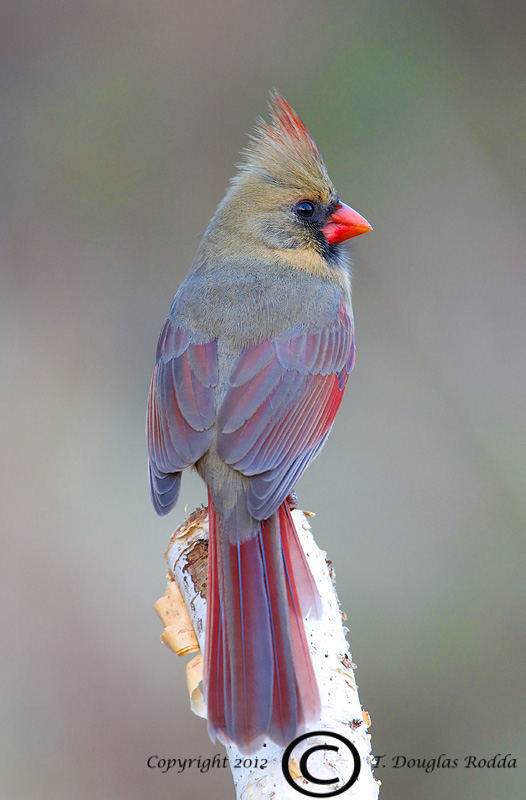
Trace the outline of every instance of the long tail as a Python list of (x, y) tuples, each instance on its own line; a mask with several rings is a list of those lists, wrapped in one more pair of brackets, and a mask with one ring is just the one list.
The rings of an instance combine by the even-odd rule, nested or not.
[(283, 746), (291, 742), (307, 723), (320, 717), (320, 699), (305, 636), (303, 618), (309, 611), (318, 617), (321, 609), (321, 601), (296, 532), (286, 501), (271, 518), (262, 522), (250, 538), (240, 541), (235, 512), (225, 523), (219, 516), (209, 492), (209, 560), (204, 684), (208, 711), (208, 729), (213, 740), (218, 733), (236, 744), (242, 752), (254, 752), (266, 736)]

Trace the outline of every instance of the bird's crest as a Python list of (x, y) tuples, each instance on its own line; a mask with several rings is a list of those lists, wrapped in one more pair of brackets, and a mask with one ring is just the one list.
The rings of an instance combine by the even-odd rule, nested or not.
[(286, 149), (292, 147), (297, 151), (298, 149), (308, 151), (309, 155), (318, 161), (322, 162), (321, 156), (314, 140), (301, 119), (284, 98), (276, 92), (272, 92), (270, 106), (272, 125), (265, 123), (259, 128), (260, 137), (269, 140), (275, 147)]
[(334, 191), (321, 155), (313, 138), (300, 118), (285, 99), (275, 91), (271, 94), (270, 111), (271, 119), (270, 124), (259, 118), (249, 144), (243, 152), (244, 161), (240, 166), (241, 175), (248, 173), (259, 174), (267, 181), (289, 186), (305, 181), (311, 184), (320, 184), (328, 191)]

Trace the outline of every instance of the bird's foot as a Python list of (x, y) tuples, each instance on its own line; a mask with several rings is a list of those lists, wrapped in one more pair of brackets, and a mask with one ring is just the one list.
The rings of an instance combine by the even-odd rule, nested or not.
[(299, 501), (296, 493), (293, 489), (289, 494), (286, 499), (287, 504), (288, 503), (290, 510), (294, 510), (298, 508), (299, 506)]

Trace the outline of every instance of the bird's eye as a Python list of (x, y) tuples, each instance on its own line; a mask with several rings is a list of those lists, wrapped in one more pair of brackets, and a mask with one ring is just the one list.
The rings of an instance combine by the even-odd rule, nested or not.
[(312, 202), (306, 201), (302, 201), (296, 205), (295, 210), (298, 215), (302, 218), (309, 218), (313, 216), (314, 210), (314, 206)]

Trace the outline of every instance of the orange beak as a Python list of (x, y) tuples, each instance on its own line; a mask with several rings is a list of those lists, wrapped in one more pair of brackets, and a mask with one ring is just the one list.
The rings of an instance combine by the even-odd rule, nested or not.
[(372, 226), (367, 222), (368, 221), (346, 204), (340, 203), (330, 217), (328, 221), (321, 230), (327, 240), (330, 244), (334, 243), (338, 243), (372, 230)]

